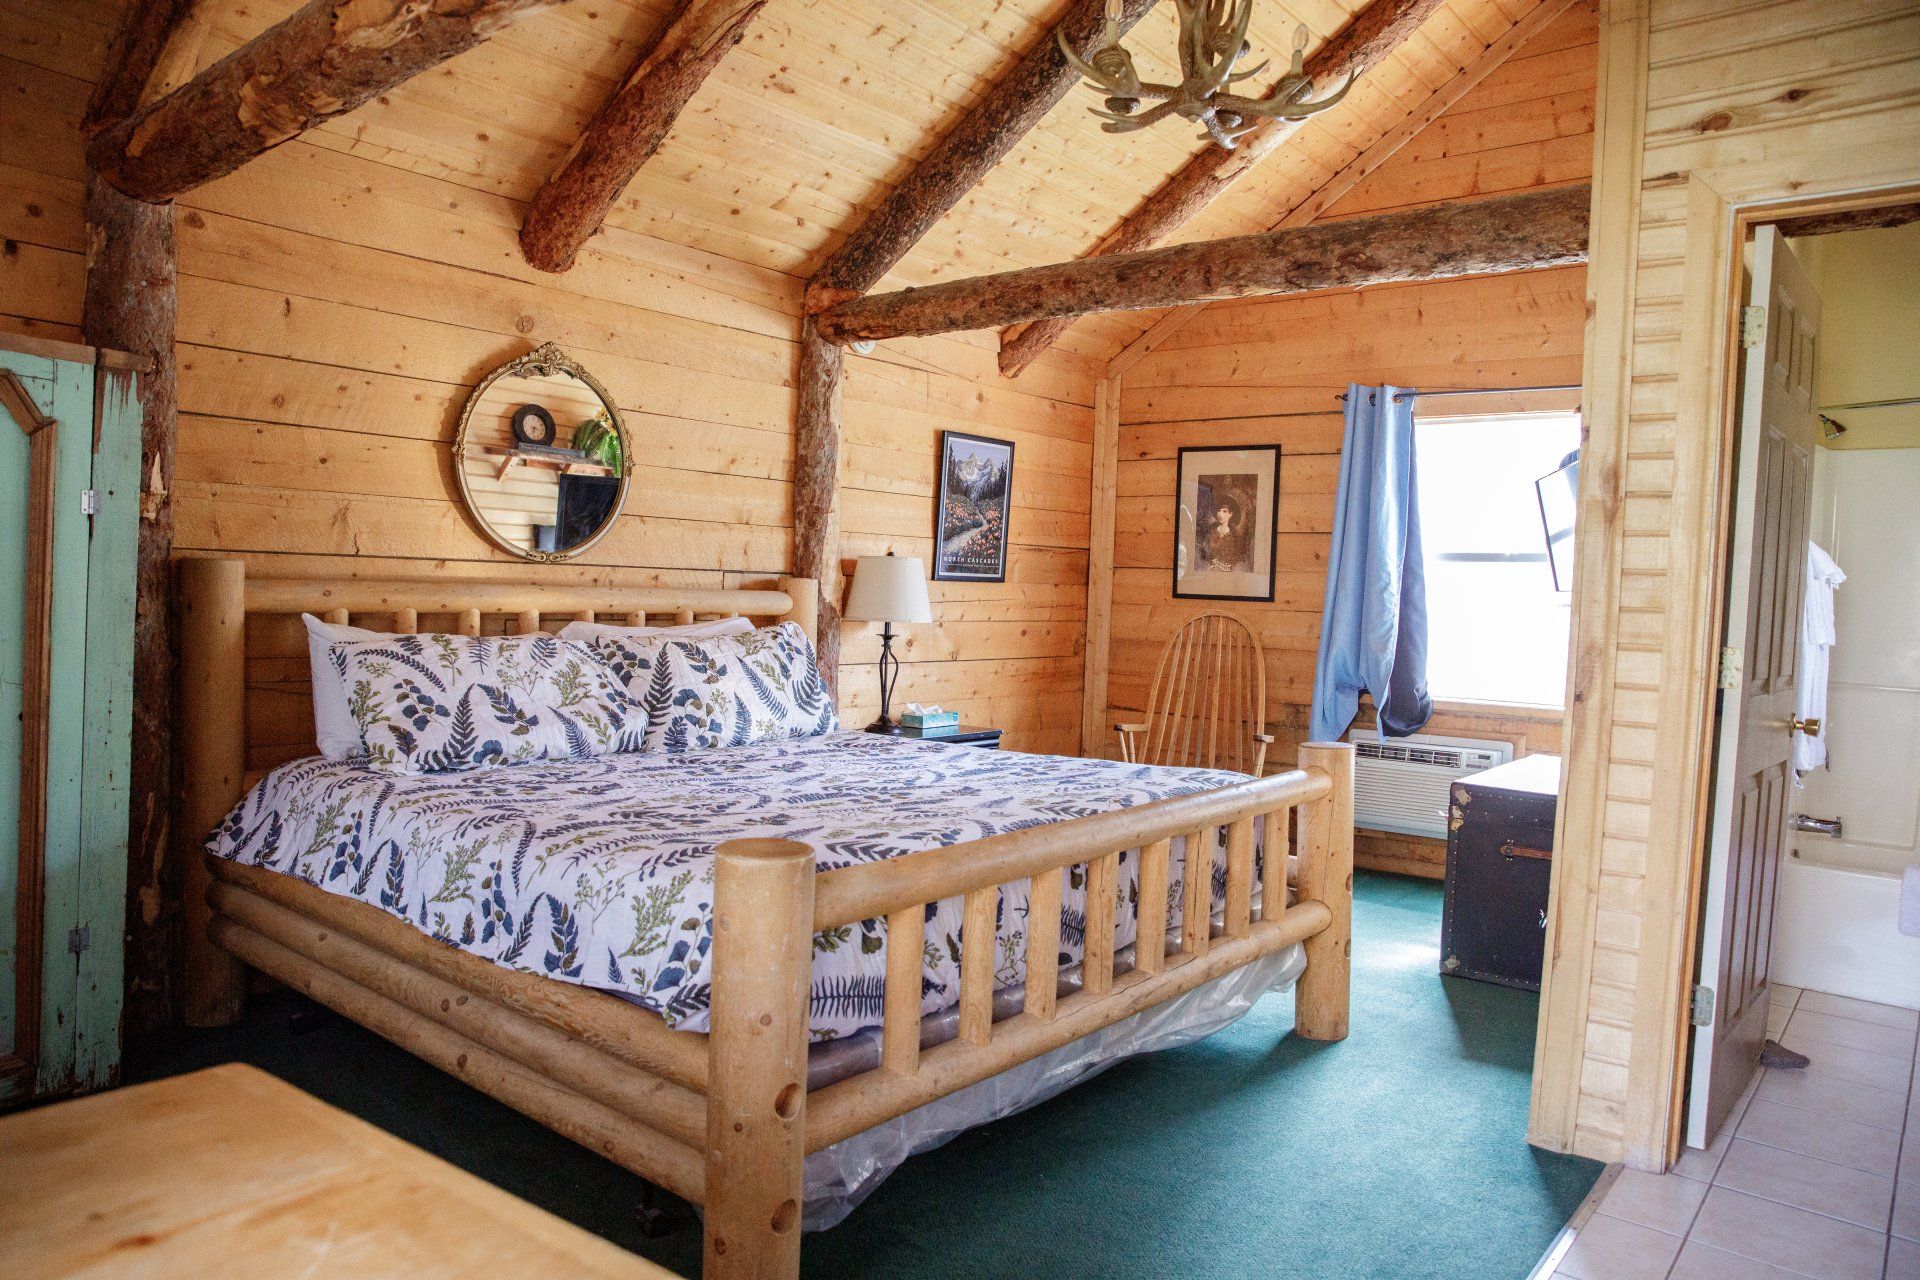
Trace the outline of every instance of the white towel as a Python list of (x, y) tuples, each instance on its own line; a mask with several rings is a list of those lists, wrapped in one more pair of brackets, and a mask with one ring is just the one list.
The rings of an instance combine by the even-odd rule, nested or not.
[(1906, 935), (1920, 937), (1920, 866), (1909, 866), (1904, 869), (1898, 920), (1898, 931)]
[[(1825, 551), (1809, 541), (1806, 579), (1801, 628), (1801, 649), (1797, 686), (1797, 713), (1801, 719), (1827, 720), (1827, 685), (1830, 648), (1836, 643), (1834, 591), (1847, 577)], [(1791, 743), (1796, 785), (1800, 777), (1827, 764), (1827, 734), (1824, 727), (1819, 737), (1796, 732)]]

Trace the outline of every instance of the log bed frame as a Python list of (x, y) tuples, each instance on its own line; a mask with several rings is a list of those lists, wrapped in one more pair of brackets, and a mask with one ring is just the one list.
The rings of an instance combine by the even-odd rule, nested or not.
[[(1308, 962), (1297, 988), (1296, 1032), (1330, 1041), (1348, 1034), (1353, 756), (1345, 744), (1304, 745), (1299, 769), (1214, 790), (817, 874), (806, 845), (786, 840), (733, 840), (717, 848), (710, 1032), (674, 1032), (658, 1015), (604, 992), (509, 969), (449, 947), (380, 910), (287, 876), (210, 857), (198, 845), (247, 790), (246, 633), (250, 618), (307, 612), (415, 633), (422, 617), (445, 617), (460, 634), (538, 630), (544, 617), (686, 620), (732, 615), (797, 621), (812, 633), (818, 595), (812, 579), (784, 579), (779, 590), (687, 590), (456, 580), (249, 580), (240, 560), (184, 559), (178, 565), (180, 787), (176, 831), (190, 853), (188, 977), (204, 1022), (238, 1017), (251, 965), (704, 1210), (704, 1274), (711, 1280), (798, 1275), (804, 1156), (1193, 989), (1279, 949), (1304, 942)], [(884, 915), (891, 935), (923, 929), (925, 904), (964, 897), (958, 1038), (922, 1049), (919, 949), (888, 948), (880, 1066), (808, 1093), (808, 984), (815, 932)], [(1142, 933), (1131, 968), (1115, 973), (1115, 890), (1120, 852), (1140, 849), (1140, 918), (1165, 916), (1172, 838), (1226, 827), (1227, 887), (1216, 924), (1210, 875), (1187, 876), (1180, 949)], [(998, 886), (1031, 878), (1030, 966), (1022, 1012), (994, 1021), (992, 955)], [(1079, 989), (1061, 992), (1057, 967), (1061, 870), (1088, 866), (1086, 946)], [(1297, 813), (1296, 856), (1264, 859), (1259, 910), (1254, 905), (1254, 821), (1269, 818), (1270, 848), (1285, 849), (1288, 812)], [(1217, 841), (1194, 838), (1186, 847), (1209, 860)]]

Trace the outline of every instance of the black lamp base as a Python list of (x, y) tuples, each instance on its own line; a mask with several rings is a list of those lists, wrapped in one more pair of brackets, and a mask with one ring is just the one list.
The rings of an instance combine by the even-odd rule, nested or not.
[(884, 731), (890, 730), (896, 725), (889, 712), (893, 691), (899, 675), (899, 662), (892, 651), (893, 633), (890, 622), (883, 624), (883, 643), (879, 663), (879, 671), (881, 702), (880, 715), (872, 727)]

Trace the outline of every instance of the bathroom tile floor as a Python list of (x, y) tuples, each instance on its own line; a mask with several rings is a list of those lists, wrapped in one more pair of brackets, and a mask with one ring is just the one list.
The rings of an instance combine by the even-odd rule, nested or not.
[(1775, 985), (1768, 1035), (1813, 1059), (1807, 1071), (1763, 1070), (1709, 1150), (1686, 1150), (1673, 1173), (1663, 1176), (1620, 1170), (1547, 1276), (1572, 1280), (1920, 1280), (1920, 1086), (1913, 1078), (1919, 1015), (1915, 1011)]

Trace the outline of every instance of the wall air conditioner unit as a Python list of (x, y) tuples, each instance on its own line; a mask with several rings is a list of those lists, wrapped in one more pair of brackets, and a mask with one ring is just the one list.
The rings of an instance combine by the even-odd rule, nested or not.
[(1511, 761), (1514, 749), (1510, 742), (1425, 735), (1380, 739), (1374, 729), (1353, 730), (1347, 740), (1355, 746), (1355, 823), (1360, 828), (1443, 839), (1447, 836), (1451, 781)]

